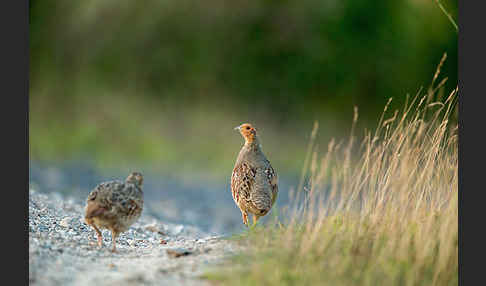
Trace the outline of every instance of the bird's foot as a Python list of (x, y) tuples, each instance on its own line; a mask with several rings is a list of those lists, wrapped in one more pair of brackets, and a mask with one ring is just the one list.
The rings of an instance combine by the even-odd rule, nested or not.
[(101, 248), (103, 244), (103, 242), (102, 237), (98, 237), (97, 242), (99, 248)]
[(249, 226), (248, 215), (246, 213), (242, 213), (242, 218), (244, 225), (248, 226), (247, 227)]

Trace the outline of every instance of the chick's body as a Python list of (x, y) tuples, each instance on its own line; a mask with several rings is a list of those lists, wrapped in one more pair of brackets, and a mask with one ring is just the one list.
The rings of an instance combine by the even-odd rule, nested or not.
[(102, 246), (102, 236), (99, 228), (109, 229), (112, 233), (112, 250), (116, 251), (116, 239), (119, 234), (126, 231), (133, 223), (137, 221), (140, 216), (143, 209), (143, 197), (142, 186), (143, 178), (141, 174), (136, 172), (130, 174), (124, 182), (118, 181), (111, 181), (102, 183), (96, 186), (88, 196), (85, 211), (85, 219), (86, 223), (94, 228), (98, 236), (98, 245)]
[(233, 170), (231, 180), (231, 189), (233, 198), (240, 210), (242, 214), (243, 223), (248, 225), (248, 213), (253, 214), (254, 225), (260, 217), (265, 215), (269, 212), (277, 197), (278, 193), (278, 179), (275, 171), (261, 149), (261, 146), (256, 135), (256, 130), (249, 124), (244, 124), (236, 128), (238, 128), (245, 139), (245, 144), (240, 151)]

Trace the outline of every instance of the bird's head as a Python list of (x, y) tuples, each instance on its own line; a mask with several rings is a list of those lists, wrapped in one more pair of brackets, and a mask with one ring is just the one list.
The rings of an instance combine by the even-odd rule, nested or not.
[(245, 140), (246, 143), (252, 143), (256, 141), (257, 141), (257, 130), (252, 125), (248, 123), (244, 123), (234, 128), (236, 130), (238, 130)]
[(139, 187), (141, 187), (143, 183), (143, 177), (141, 173), (139, 172), (133, 172), (129, 174), (125, 181), (128, 183), (132, 183), (138, 186)]

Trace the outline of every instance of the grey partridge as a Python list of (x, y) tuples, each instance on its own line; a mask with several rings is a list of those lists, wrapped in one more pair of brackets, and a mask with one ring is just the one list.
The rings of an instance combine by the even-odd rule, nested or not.
[(267, 214), (275, 202), (278, 194), (278, 179), (275, 171), (262, 151), (256, 129), (250, 124), (246, 123), (234, 128), (239, 131), (245, 140), (245, 143), (241, 149), (238, 156), (232, 173), (231, 182), (231, 189), (233, 198), (240, 210), (242, 214), (243, 223), (248, 226), (248, 213), (253, 214), (253, 221), (255, 226), (259, 218)]
[(132, 172), (124, 182), (118, 180), (100, 183), (94, 188), (88, 196), (85, 209), (85, 220), (87, 224), (94, 228), (97, 234), (98, 240), (98, 245), (102, 247), (102, 235), (99, 229), (109, 229), (112, 234), (112, 251), (116, 252), (116, 239), (120, 233), (125, 232), (133, 223), (137, 221), (141, 214), (143, 207), (143, 194), (142, 190), (143, 178), (142, 174), (137, 172)]

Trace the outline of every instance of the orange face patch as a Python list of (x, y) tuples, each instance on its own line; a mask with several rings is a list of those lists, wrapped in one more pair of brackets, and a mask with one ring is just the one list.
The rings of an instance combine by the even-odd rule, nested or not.
[(245, 123), (240, 126), (239, 130), (241, 134), (245, 139), (246, 141), (250, 142), (250, 143), (254, 141), (256, 134), (256, 130), (251, 124), (247, 123)]

